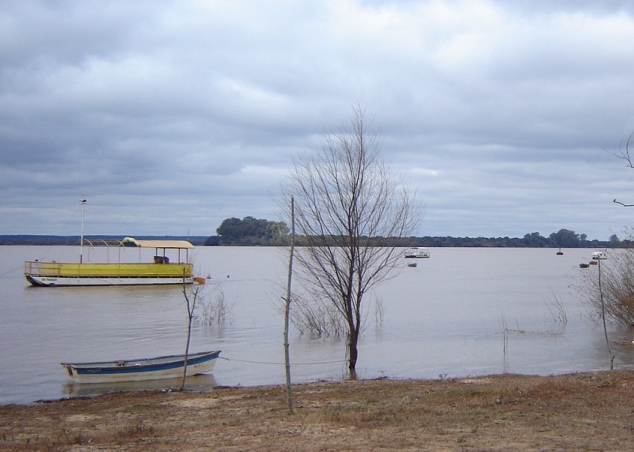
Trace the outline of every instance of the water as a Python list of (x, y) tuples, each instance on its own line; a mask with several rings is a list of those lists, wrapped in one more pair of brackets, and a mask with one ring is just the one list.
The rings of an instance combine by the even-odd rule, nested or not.
[[(596, 268), (580, 270), (577, 264), (589, 261), (592, 249), (565, 250), (561, 257), (551, 249), (431, 248), (431, 259), (417, 259), (417, 268), (403, 267), (398, 276), (384, 283), (367, 301), (378, 299), (383, 308), (382, 323), (373, 308), (368, 307), (367, 323), (359, 348), (358, 377), (425, 378), (472, 376), (507, 372), (544, 375), (610, 368), (602, 326), (588, 320), (586, 307), (570, 287), (581, 272), (596, 272)], [(179, 287), (31, 288), (22, 275), (22, 261), (33, 259), (73, 259), (78, 248), (0, 246), (0, 403), (22, 403), (121, 389), (179, 386), (177, 381), (111, 385), (80, 385), (68, 383), (58, 363), (68, 361), (92, 361), (176, 354), (184, 352), (187, 310)], [(199, 247), (191, 255), (198, 274), (212, 277), (205, 290), (208, 302), (222, 296), (228, 308), (228, 318), (222, 326), (195, 324), (190, 351), (222, 349), (213, 374), (189, 379), (192, 386), (284, 384), (283, 316), (280, 309), (286, 286), (287, 256), (285, 249), (254, 247)], [(337, 339), (312, 339), (291, 329), (290, 342), (293, 381), (337, 380), (346, 376), (345, 342)], [(627, 345), (613, 345), (616, 368), (634, 368), (634, 357)], [(548, 308), (558, 299), (567, 317), (567, 323), (556, 322)], [(631, 342), (631, 332), (613, 327), (609, 333), (615, 341)]]

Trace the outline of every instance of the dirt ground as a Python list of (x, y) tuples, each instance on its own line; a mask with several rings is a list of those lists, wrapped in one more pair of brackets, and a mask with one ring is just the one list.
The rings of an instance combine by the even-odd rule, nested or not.
[(289, 451), (364, 450), (505, 450), (634, 450), (634, 372), (616, 371), (545, 377), (507, 375), (473, 378), (436, 380), (372, 380), (310, 383), (293, 386), (294, 415), (289, 415), (285, 387), (215, 388), (207, 393), (173, 392), (164, 391), (118, 393), (89, 398), (77, 398), (18, 406), (0, 406), (0, 449), (5, 450), (218, 450), (231, 451), (254, 450)]

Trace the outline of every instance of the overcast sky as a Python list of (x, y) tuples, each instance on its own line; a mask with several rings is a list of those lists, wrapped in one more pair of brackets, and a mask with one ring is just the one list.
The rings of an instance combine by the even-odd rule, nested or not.
[(322, 1), (158, 0), (2, 0), (0, 10), (0, 234), (80, 234), (80, 197), (87, 197), (85, 234), (142, 235), (213, 235), (224, 218), (249, 216), (283, 221), (276, 199), (294, 157), (301, 152), (319, 149), (321, 136), (352, 118), (352, 105), (362, 105), (382, 136), (381, 156), (426, 206), (419, 236), (519, 237), (536, 231), (546, 236), (564, 227), (603, 241), (634, 223), (634, 209), (616, 205), (612, 199), (634, 204), (634, 170), (613, 155), (634, 131), (634, 1), (589, 0), (545, 1), (514, 0), (431, 1), (327, 0)]

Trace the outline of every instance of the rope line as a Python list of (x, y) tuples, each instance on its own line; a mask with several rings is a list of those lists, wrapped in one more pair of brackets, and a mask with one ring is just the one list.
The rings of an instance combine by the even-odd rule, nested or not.
[[(219, 356), (218, 359), (222, 359), (228, 361), (233, 361), (238, 362), (255, 364), (272, 365), (285, 365), (285, 363), (279, 362), (269, 362), (259, 361), (245, 360), (222, 357)], [(312, 362), (308, 363), (307, 362), (299, 363), (291, 362), (291, 365), (315, 365), (330, 364), (345, 363), (345, 360), (339, 360), (335, 361)]]
[(23, 269), (24, 267), (25, 266), (21, 266), (13, 269), (6, 271), (8, 272), (2, 273), (1, 272), (0, 277), (3, 277), (9, 274)]

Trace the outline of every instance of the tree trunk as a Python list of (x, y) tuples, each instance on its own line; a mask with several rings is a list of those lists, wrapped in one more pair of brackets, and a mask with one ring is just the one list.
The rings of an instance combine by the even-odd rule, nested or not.
[(356, 379), (356, 365), (358, 357), (358, 333), (355, 331), (351, 331), (348, 338), (349, 371), (351, 379)]

